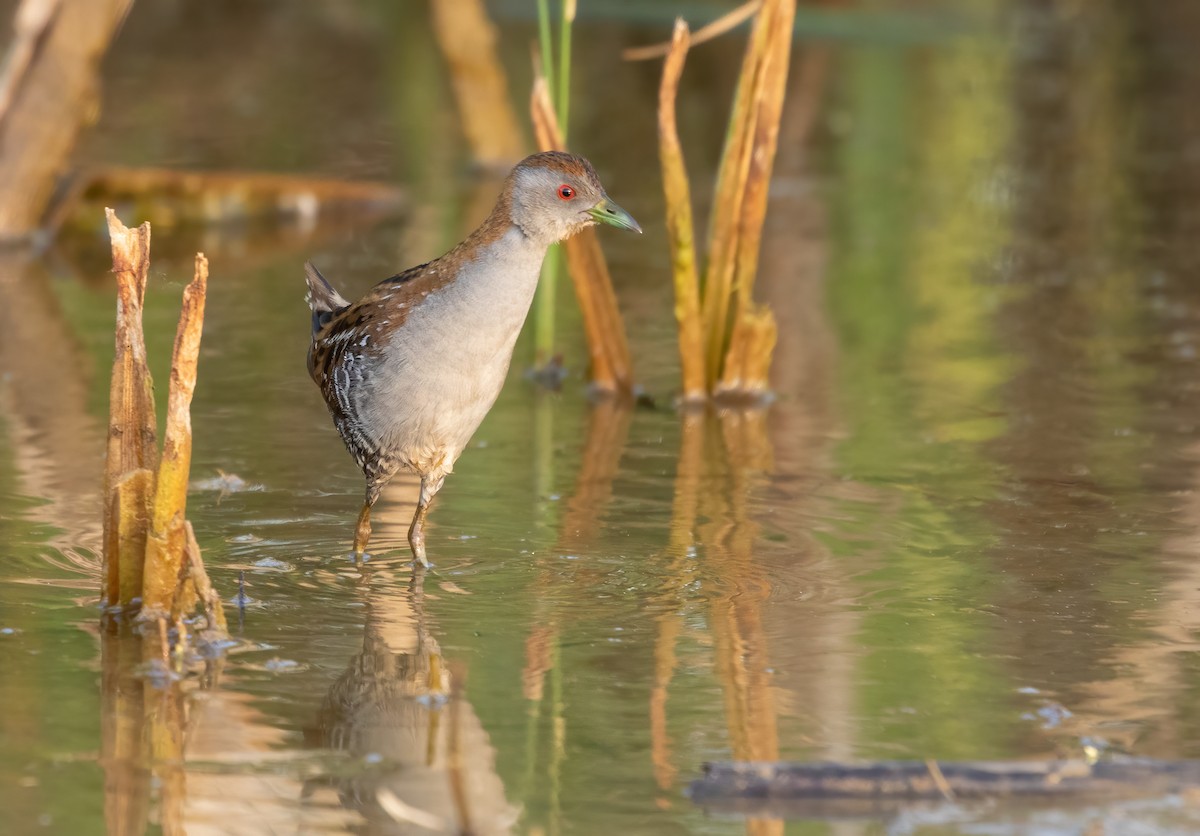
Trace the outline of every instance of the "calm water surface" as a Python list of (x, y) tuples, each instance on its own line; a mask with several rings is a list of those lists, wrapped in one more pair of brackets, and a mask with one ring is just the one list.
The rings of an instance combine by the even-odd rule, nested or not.
[[(670, 406), (677, 373), (652, 117), (658, 66), (619, 64), (619, 49), (664, 35), (665, 24), (586, 23), (579, 29), (574, 146), (594, 160), (613, 195), (644, 223), (644, 238), (603, 234), (632, 338), (637, 372), (657, 406), (632, 411), (588, 402), (580, 324), (565, 299), (558, 331), (571, 376), (556, 394), (525, 381), (533, 350), (523, 337), (507, 387), (434, 506), (428, 547), (437, 569), (414, 578), (405, 541), (416, 485), (399, 480), (378, 506), (375, 557), (360, 569), (346, 558), (362, 484), (303, 368), (307, 331), (301, 264), (310, 255), (350, 294), (448, 247), (487, 211), (498, 184), (469, 171), (424, 13), (383, 4), (168, 3), (136, 9), (106, 70), (107, 108), (84, 156), (99, 162), (264, 169), (395, 180), (410, 190), (412, 210), (385, 224), (318, 224), (315, 228), (186, 230), (157, 225), (146, 325), (156, 379), (163, 382), (180, 291), (197, 247), (212, 260), (189, 510), (216, 586), (231, 600), (242, 572), (249, 598), (227, 657), (173, 691), (136, 678), (137, 648), (97, 633), (98, 486), (111, 347), (112, 291), (102, 237), (73, 237), (40, 261), (4, 260), (0, 309), (0, 800), (5, 832), (80, 834), (185, 828), (188, 833), (430, 832), (394, 812), (405, 805), (457, 828), (466, 809), (474, 832), (558, 834), (1187, 833), (1200, 830), (1194, 798), (1046, 809), (944, 806), (872, 818), (751, 820), (699, 810), (682, 793), (704, 761), (729, 759), (1044, 758), (1095, 751), (1200, 758), (1200, 403), (1200, 67), (1192, 58), (1200, 17), (1190, 3), (975, 3), (969, 26), (932, 8), (920, 39), (863, 24), (862, 36), (797, 50), (757, 290), (780, 319), (774, 404), (764, 412), (681, 415)], [(742, 41), (735, 37), (698, 49), (688, 65), (679, 118), (703, 211)], [(525, 90), (529, 23), (506, 17), (501, 34), (514, 89)], [(183, 728), (182, 760), (157, 735)], [(223, 471), (244, 481), (229, 491), (213, 480)]]

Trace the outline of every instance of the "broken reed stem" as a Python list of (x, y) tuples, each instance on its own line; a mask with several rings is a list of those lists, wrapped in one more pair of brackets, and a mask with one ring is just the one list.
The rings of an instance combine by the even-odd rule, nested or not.
[(115, 351), (110, 388), (110, 416), (104, 484), (104, 580), (103, 601), (106, 608), (130, 608), (141, 595), (143, 583), (142, 568), (157, 462), (156, 425), (152, 379), (147, 365), (142, 323), (142, 308), (149, 266), (150, 228), (146, 223), (133, 230), (126, 228), (110, 208), (106, 213), (117, 285)]
[[(632, 391), (633, 379), (628, 344), (607, 265), (594, 230), (587, 229), (564, 242), (569, 269), (583, 318), (591, 362), (592, 383), (598, 388), (610, 392), (627, 394)], [(535, 80), (531, 97), (531, 114), (538, 146), (543, 150), (562, 150), (565, 145), (558, 125), (546, 80), (539, 75)]]
[(190, 406), (196, 383), (198, 358), (203, 322), (209, 265), (203, 254), (197, 253), (195, 261), (194, 277), (183, 293), (182, 308), (173, 351), (164, 446), (158, 473), (151, 529), (145, 549), (145, 572), (142, 619), (154, 618), (169, 612), (177, 588), (186, 545), (185, 514), (192, 445)]
[(506, 169), (523, 155), (523, 142), (508, 94), (507, 77), (496, 51), (497, 33), (481, 0), (432, 0), (431, 11), (434, 34), (449, 68), (455, 99), (465, 135), (477, 163), (488, 168)]
[(773, 314), (767, 306), (761, 306), (751, 303), (744, 307), (740, 306), (736, 313), (728, 351), (725, 358), (721, 379), (714, 389), (714, 395), (719, 398), (754, 401), (766, 396), (769, 391), (768, 375), (772, 356), (777, 340), (777, 325)]
[(759, 59), (766, 41), (764, 20), (768, 19), (773, 3), (769, 1), (757, 14), (741, 69), (723, 152), (719, 166), (708, 235), (708, 259), (705, 279), (703, 305), (706, 352), (706, 379), (710, 390), (719, 377), (727, 339), (730, 302), (732, 297), (734, 267), (737, 249), (736, 241), (749, 159), (748, 139), (753, 127), (750, 121), (756, 116), (753, 104)]
[(689, 41), (686, 24), (678, 20), (664, 65), (659, 102), (660, 149), (676, 290), (676, 314), (680, 329), (680, 346), (685, 401), (698, 399), (705, 395), (759, 397), (767, 393), (770, 361), (778, 333), (772, 311), (753, 302), (752, 296), (786, 87), (796, 0), (764, 0), (757, 4), (745, 4), (720, 23), (727, 28), (757, 6), (757, 14), (743, 62), (718, 173), (707, 241), (707, 258), (700, 309), (696, 311), (695, 249), (688, 184), (675, 124), (675, 99)]
[(764, 5), (760, 22), (764, 30), (754, 102), (756, 114), (747, 137), (747, 160), (741, 212), (738, 220), (733, 285), (737, 300), (729, 352), (736, 353), (741, 362), (740, 368), (727, 359), (721, 380), (714, 389), (717, 395), (735, 392), (744, 395), (766, 394), (768, 386), (769, 365), (777, 334), (774, 318), (770, 309), (753, 303), (752, 290), (757, 271), (770, 182), (775, 157), (787, 83), (796, 0), (769, 0)]
[(678, 86), (689, 47), (690, 37), (687, 25), (681, 18), (676, 20), (672, 39), (665, 63), (659, 94), (658, 126), (659, 130), (659, 153), (663, 174), (667, 228), (670, 245), (675, 293), (674, 311), (679, 330), (679, 344), (684, 400), (691, 401), (703, 400), (706, 394), (704, 329), (701, 311), (689, 181), (678, 136), (675, 108)]
[(125, 227), (110, 208), (106, 210), (117, 282), (116, 345), (110, 392), (110, 426), (104, 482), (104, 579), (103, 600), (107, 609), (132, 610), (140, 599), (140, 620), (164, 624), (169, 616), (182, 626), (182, 615), (193, 610), (197, 597), (204, 603), (210, 629), (225, 630), (219, 599), (207, 579), (191, 527), (184, 519), (192, 445), (190, 405), (195, 386), (209, 267), (203, 254), (197, 254), (193, 281), (184, 290), (181, 314), (173, 352), (163, 455), (158, 456), (152, 384), (146, 361), (142, 311), (149, 266), (150, 226), (145, 223), (133, 231)]

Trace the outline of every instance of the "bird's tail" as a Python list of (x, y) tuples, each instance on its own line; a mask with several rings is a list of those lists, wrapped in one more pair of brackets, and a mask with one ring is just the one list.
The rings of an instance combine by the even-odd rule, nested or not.
[(309, 260), (305, 265), (305, 269), (308, 292), (306, 299), (312, 312), (312, 327), (314, 336), (336, 315), (347, 308), (349, 304), (332, 286)]

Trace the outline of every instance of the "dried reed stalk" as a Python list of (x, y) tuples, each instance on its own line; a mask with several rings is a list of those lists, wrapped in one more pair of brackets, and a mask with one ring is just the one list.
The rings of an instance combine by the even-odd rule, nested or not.
[(709, 259), (704, 298), (708, 382), (715, 389), (727, 347), (730, 324), (730, 304), (736, 292), (738, 303), (737, 320), (748, 312), (759, 249), (770, 176), (774, 160), (787, 76), (796, 0), (765, 0), (756, 18), (740, 76), (727, 139), (720, 166), (709, 235)]
[(722, 398), (758, 400), (768, 394), (769, 388), (768, 376), (772, 355), (777, 339), (777, 325), (773, 314), (767, 306), (739, 300), (728, 350), (725, 358), (721, 378), (714, 390), (714, 396)]
[(111, 209), (106, 210), (117, 288), (115, 351), (110, 387), (110, 416), (104, 484), (104, 604), (108, 607), (129, 608), (142, 593), (142, 569), (157, 463), (156, 424), (152, 381), (147, 364), (142, 325), (142, 308), (149, 266), (150, 228), (146, 223), (133, 230), (124, 226)]
[(677, 133), (674, 104), (690, 38), (685, 22), (677, 21), (665, 60), (659, 98), (660, 149), (676, 295), (676, 316), (679, 326), (684, 400), (699, 400), (707, 395), (759, 398), (767, 392), (770, 361), (778, 333), (772, 311), (753, 302), (752, 293), (785, 94), (796, 0), (764, 0), (738, 8), (728, 20), (738, 22), (757, 6), (757, 14), (742, 67), (719, 170), (707, 240), (707, 259), (702, 299), (698, 300), (696, 259), (688, 180)]
[(481, 0), (433, 0), (431, 7), (434, 34), (448, 65), (458, 110), (465, 134), (476, 161), (489, 168), (506, 169), (523, 155), (523, 142), (508, 94), (506, 74), (496, 52), (496, 31)]
[(757, 57), (765, 43), (763, 19), (768, 10), (759, 10), (743, 62), (718, 173), (708, 233), (708, 254), (703, 303), (706, 352), (706, 379), (710, 390), (719, 377), (726, 343), (730, 303), (732, 296), (738, 220), (741, 213), (743, 190), (749, 160), (747, 138), (752, 126), (748, 123), (755, 113), (751, 105)]
[[(742, 204), (738, 221), (733, 282), (737, 303), (727, 359), (721, 380), (715, 387), (715, 394), (738, 393), (744, 395), (766, 394), (769, 366), (777, 335), (775, 320), (770, 310), (753, 302), (752, 291), (757, 271), (771, 175), (777, 148), (783, 105), (786, 92), (796, 0), (768, 0), (763, 7), (758, 24), (763, 30), (762, 51), (759, 55), (753, 98), (753, 131), (747, 131)], [(727, 362), (734, 355), (740, 363)]]
[(198, 356), (203, 323), (208, 272), (207, 258), (197, 253), (193, 281), (184, 289), (181, 313), (173, 352), (164, 446), (158, 473), (151, 528), (145, 551), (146, 573), (144, 583), (142, 619), (153, 618), (168, 614), (177, 589), (187, 541), (184, 516), (186, 504), (192, 445), (190, 406), (196, 382)]
[[(628, 394), (632, 392), (633, 378), (628, 344), (607, 265), (594, 230), (588, 229), (564, 242), (570, 273), (582, 313), (591, 362), (592, 383), (599, 389), (614, 393)], [(546, 80), (539, 74), (535, 79), (531, 99), (531, 114), (538, 146), (543, 150), (561, 150), (564, 146)]]
[(687, 24), (681, 19), (677, 19), (664, 67), (659, 94), (658, 126), (659, 130), (659, 153), (663, 174), (667, 227), (671, 251), (675, 293), (675, 315), (679, 330), (679, 344), (684, 401), (700, 401), (706, 398), (704, 331), (701, 310), (689, 182), (676, 127), (675, 104), (679, 81), (686, 58), (690, 38)]

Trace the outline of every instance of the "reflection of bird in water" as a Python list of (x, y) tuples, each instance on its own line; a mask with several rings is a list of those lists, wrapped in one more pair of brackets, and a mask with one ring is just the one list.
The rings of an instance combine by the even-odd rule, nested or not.
[(370, 833), (426, 833), (433, 830), (479, 834), (506, 834), (517, 815), (506, 799), (503, 785), (494, 768), (495, 754), (477, 717), (451, 681), (451, 675), (444, 665), (437, 641), (427, 628), (423, 602), (423, 573), (415, 572), (406, 590), (388, 583), (385, 593), (370, 599), (362, 652), (352, 658), (346, 670), (332, 686), (319, 713), (315, 744), (350, 753), (364, 772), (334, 781), (344, 805), (356, 809), (368, 820)]
[(529, 156), (513, 169), (489, 218), (448, 254), (384, 280), (353, 305), (339, 295), (311, 263), (306, 268), (313, 333), (307, 366), (324, 397), (338, 431), (366, 477), (366, 496), (356, 529), (354, 551), (361, 555), (371, 534), (370, 511), (386, 484), (403, 468), (421, 476), (420, 495), (408, 537), (416, 560), (427, 567), (423, 526), (429, 504), (501, 390), (517, 338), (531, 304), (543, 259), (550, 245), (599, 222), (641, 232), (633, 217), (609, 200), (592, 166), (585, 160), (559, 151)]

